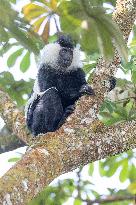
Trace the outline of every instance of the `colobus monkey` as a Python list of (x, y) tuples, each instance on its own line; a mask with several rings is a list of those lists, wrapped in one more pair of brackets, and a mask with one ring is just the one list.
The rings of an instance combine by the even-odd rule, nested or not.
[(41, 133), (52, 132), (59, 128), (65, 121), (66, 118), (73, 112), (74, 108), (75, 101), (77, 101), (81, 95), (85, 94), (94, 95), (93, 89), (87, 84), (84, 71), (82, 69), (83, 65), (80, 59), (80, 51), (79, 46), (75, 47), (70, 37), (62, 35), (56, 42), (47, 44), (44, 48), (41, 57), (37, 77), (35, 81), (32, 93), (30, 98), (26, 106), (26, 121), (28, 128), (32, 133), (35, 137), (36, 136)]

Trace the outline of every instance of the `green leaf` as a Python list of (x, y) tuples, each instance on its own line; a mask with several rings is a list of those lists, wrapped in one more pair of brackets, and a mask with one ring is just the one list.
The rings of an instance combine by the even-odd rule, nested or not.
[(12, 100), (15, 101), (18, 107), (22, 106), (26, 104), (26, 99), (23, 98), (24, 94), (27, 95), (25, 94), (30, 94), (31, 92), (34, 81), (32, 79), (27, 82), (23, 80), (17, 81), (15, 81), (13, 75), (9, 72), (3, 72), (1, 73), (0, 74), (0, 87), (7, 93), (8, 93)]
[(47, 17), (44, 16), (42, 17), (37, 20), (32, 24), (34, 27), (34, 31), (37, 32), (39, 31), (41, 25), (45, 19)]
[(88, 172), (91, 177), (94, 171), (94, 165), (95, 164), (91, 163), (90, 162)]
[(88, 55), (92, 54), (90, 53), (98, 52), (97, 38), (96, 29), (94, 27), (95, 22), (92, 20), (91, 19), (88, 23), (88, 25), (89, 29), (85, 30), (87, 29), (82, 29), (80, 33), (81, 33), (82, 38), (78, 39), (81, 41), (79, 41), (83, 50), (86, 52), (87, 52)]
[(21, 44), (27, 49), (37, 55), (39, 54), (39, 51), (42, 46), (43, 48), (43, 43), (39, 36), (35, 34), (30, 27), (30, 25), (26, 22), (24, 18), (20, 17), (18, 12), (13, 9), (10, 4), (9, 1), (5, 0), (1, 0), (0, 9), (0, 13), (2, 17), (1, 19), (0, 17), (0, 24), (7, 32), (9, 36), (10, 34), (10, 38), (13, 37)]
[(18, 46), (20, 44), (17, 42), (12, 44), (6, 43), (4, 44), (0, 50), (0, 54), (1, 56), (7, 52), (10, 48), (14, 46)]
[(16, 0), (10, 0), (11, 3), (16, 4)]
[(103, 166), (103, 162), (101, 161), (99, 161), (99, 172), (100, 176), (105, 176), (106, 171), (104, 170)]
[(28, 51), (23, 58), (20, 64), (20, 69), (23, 73), (26, 72), (30, 65), (30, 52)]
[(45, 14), (48, 10), (44, 7), (38, 5), (36, 4), (30, 3), (28, 4), (23, 7), (23, 11), (25, 18), (29, 20), (30, 21), (35, 18), (41, 16), (41, 14)]
[(9, 38), (8, 34), (2, 26), (0, 26), (0, 42), (6, 42), (10, 39)]
[(122, 169), (119, 175), (119, 178), (122, 183), (128, 179), (128, 164), (124, 165), (123, 165)]
[(16, 162), (20, 160), (22, 158), (18, 157), (13, 157), (15, 158), (11, 158), (7, 161), (10, 162)]
[(136, 84), (136, 70), (133, 70), (132, 73), (131, 79), (134, 84)]
[(24, 49), (22, 48), (20, 48), (20, 49), (16, 51), (12, 54), (10, 55), (7, 61), (7, 63), (8, 67), (12, 67), (15, 63), (17, 59), (22, 53)]
[(112, 41), (111, 35), (110, 37), (109, 33), (106, 28), (102, 23), (101, 21), (97, 20), (95, 26), (97, 26), (96, 30), (97, 32), (97, 36), (98, 46), (100, 50), (102, 56), (103, 56), (107, 59), (111, 59), (109, 58), (113, 57), (114, 51)]
[(115, 164), (110, 164), (109, 167), (109, 169), (106, 174), (107, 177), (112, 177), (115, 173), (116, 172), (119, 165), (117, 164), (119, 163), (113, 163)]
[(133, 194), (136, 194), (136, 182), (134, 182), (130, 184), (128, 188), (128, 191)]
[(75, 199), (74, 201), (74, 205), (81, 205), (82, 203), (83, 202), (79, 199)]
[(83, 69), (87, 75), (92, 69), (94, 69), (96, 67), (96, 63), (94, 63), (90, 64), (84, 65)]
[(115, 22), (113, 22), (111, 18), (106, 15), (101, 15), (103, 16), (99, 16), (99, 20), (102, 22), (105, 27), (105, 28), (109, 34), (114, 40), (117, 48), (120, 54), (123, 58), (125, 61), (126, 62), (128, 61), (128, 57), (127, 48), (124, 40), (123, 37), (122, 33), (118, 26)]
[(130, 181), (132, 182), (136, 181), (136, 167), (133, 163), (130, 169), (129, 167), (129, 173), (128, 171)]
[(128, 115), (129, 117), (130, 112), (133, 108), (134, 106), (134, 102), (130, 100), (126, 105), (125, 108)]

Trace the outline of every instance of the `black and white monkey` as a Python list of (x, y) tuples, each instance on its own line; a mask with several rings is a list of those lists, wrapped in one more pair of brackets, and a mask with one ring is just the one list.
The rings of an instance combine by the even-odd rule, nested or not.
[(26, 106), (26, 121), (28, 128), (32, 133), (35, 137), (36, 136), (41, 133), (52, 132), (56, 130), (64, 123), (66, 118), (73, 112), (74, 108), (74, 103), (84, 94), (94, 95), (93, 89), (87, 84), (84, 71), (82, 69), (82, 63), (80, 59), (80, 50), (78, 46), (74, 47), (73, 43), (70, 37), (62, 35), (56, 42), (48, 44), (44, 47), (41, 57), (38, 73), (33, 89), (31, 96)]

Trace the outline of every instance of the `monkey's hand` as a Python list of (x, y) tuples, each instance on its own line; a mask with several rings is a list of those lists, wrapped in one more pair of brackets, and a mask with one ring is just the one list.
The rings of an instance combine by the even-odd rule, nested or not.
[(80, 91), (79, 91), (81, 95), (87, 94), (88, 95), (95, 95), (94, 90), (91, 88), (92, 87), (87, 84), (85, 84), (81, 86)]

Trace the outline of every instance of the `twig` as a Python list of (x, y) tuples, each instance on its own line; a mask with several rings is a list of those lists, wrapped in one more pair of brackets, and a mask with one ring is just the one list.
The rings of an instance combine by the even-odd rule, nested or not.
[(112, 203), (113, 202), (122, 201), (135, 200), (135, 195), (131, 196), (132, 195), (128, 196), (110, 196), (104, 199), (100, 199), (90, 200), (84, 200), (85, 203), (86, 201), (87, 205), (91, 205), (96, 203), (101, 204)]

